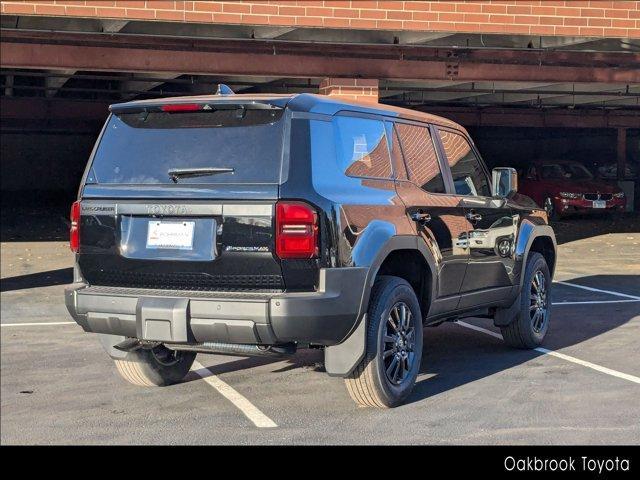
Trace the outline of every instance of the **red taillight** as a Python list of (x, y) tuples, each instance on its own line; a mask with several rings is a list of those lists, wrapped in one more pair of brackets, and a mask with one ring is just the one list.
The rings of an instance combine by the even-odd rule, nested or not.
[(81, 202), (77, 201), (72, 204), (70, 214), (70, 219), (71, 223), (70, 230), (70, 247), (73, 252), (77, 253), (79, 249), (80, 239), (80, 203)]
[(301, 202), (278, 202), (276, 208), (276, 253), (280, 259), (303, 258), (312, 258), (318, 255), (318, 229), (317, 214), (313, 208), (308, 205)]
[(196, 104), (169, 104), (160, 106), (163, 112), (185, 112), (198, 111), (202, 109), (202, 105)]

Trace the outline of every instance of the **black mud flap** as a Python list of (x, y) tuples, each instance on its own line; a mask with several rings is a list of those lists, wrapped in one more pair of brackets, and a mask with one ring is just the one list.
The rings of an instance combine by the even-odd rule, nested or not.
[(497, 309), (494, 318), (494, 325), (498, 327), (502, 327), (508, 325), (515, 320), (520, 310), (521, 296), (521, 292), (509, 307)]
[(165, 298), (143, 297), (138, 299), (136, 310), (136, 330), (138, 339), (145, 340), (163, 342), (190, 342), (188, 322), (189, 316), (189, 299), (185, 298)]
[(325, 368), (327, 373), (331, 376), (347, 377), (363, 358), (366, 352), (366, 343), (367, 319), (365, 314), (356, 328), (347, 339), (338, 345), (330, 346), (325, 348)]

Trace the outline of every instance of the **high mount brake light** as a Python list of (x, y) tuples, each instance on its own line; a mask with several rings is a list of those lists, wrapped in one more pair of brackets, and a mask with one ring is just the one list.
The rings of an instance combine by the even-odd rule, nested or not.
[(73, 253), (77, 253), (79, 249), (80, 239), (80, 203), (81, 202), (77, 201), (72, 204), (70, 212), (70, 219), (71, 223), (70, 230), (70, 247)]
[(203, 109), (203, 106), (198, 104), (167, 104), (160, 107), (163, 112), (188, 112), (199, 111)]
[(276, 204), (276, 253), (279, 258), (284, 259), (309, 259), (318, 256), (318, 219), (316, 211), (307, 204), (300, 202), (295, 202), (283, 201)]

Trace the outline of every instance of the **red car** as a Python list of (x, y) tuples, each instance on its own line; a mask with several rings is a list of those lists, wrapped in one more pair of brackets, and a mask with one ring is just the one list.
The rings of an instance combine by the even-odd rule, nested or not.
[(626, 206), (626, 199), (623, 191), (613, 182), (596, 179), (590, 171), (583, 165), (574, 161), (560, 160), (536, 161), (526, 172), (519, 188), (520, 193), (530, 197), (537, 203), (545, 208), (550, 218), (557, 218), (570, 213), (574, 213), (623, 211)]

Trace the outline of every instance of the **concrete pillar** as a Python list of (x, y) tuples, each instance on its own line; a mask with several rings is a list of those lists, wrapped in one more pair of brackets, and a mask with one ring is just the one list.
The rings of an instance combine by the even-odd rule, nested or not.
[(626, 160), (627, 128), (618, 128), (617, 131), (617, 180), (623, 180), (626, 166)]
[(339, 98), (345, 100), (369, 102), (378, 103), (378, 87), (379, 83), (377, 79), (367, 79), (339, 78), (331, 77), (322, 79), (319, 88), (319, 93), (325, 95)]

